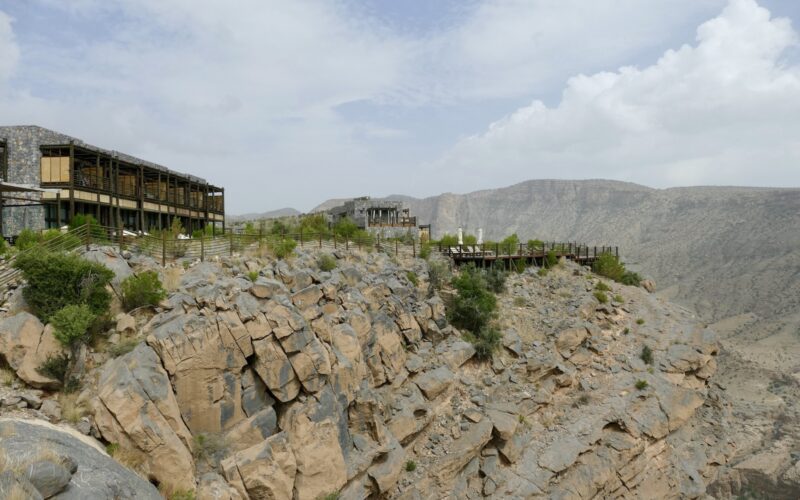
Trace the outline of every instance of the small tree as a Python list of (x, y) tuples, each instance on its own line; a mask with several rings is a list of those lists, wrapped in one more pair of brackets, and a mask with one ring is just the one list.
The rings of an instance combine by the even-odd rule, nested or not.
[(167, 296), (166, 291), (163, 286), (156, 271), (147, 271), (126, 278), (121, 284), (122, 292), (122, 302), (125, 309), (129, 311), (146, 305), (155, 306)]
[(331, 271), (337, 267), (337, 261), (334, 256), (327, 254), (323, 254), (325, 255), (320, 256), (317, 262), (320, 269), (322, 271), (328, 272)]
[(336, 235), (349, 239), (356, 235), (356, 234), (359, 229), (357, 225), (353, 220), (348, 217), (344, 217), (335, 223), (334, 227), (334, 231)]
[(291, 255), (297, 245), (296, 241), (291, 238), (281, 239), (273, 240), (270, 244), (270, 249), (275, 256), (277, 258), (282, 260)]
[(86, 339), (89, 328), (96, 318), (89, 306), (85, 304), (72, 304), (64, 307), (51, 316), (51, 320), (54, 330), (53, 332), (56, 339), (64, 346), (72, 346)]
[(517, 254), (519, 250), (519, 245), (520, 241), (518, 236), (515, 233), (503, 239), (500, 243), (500, 254)]

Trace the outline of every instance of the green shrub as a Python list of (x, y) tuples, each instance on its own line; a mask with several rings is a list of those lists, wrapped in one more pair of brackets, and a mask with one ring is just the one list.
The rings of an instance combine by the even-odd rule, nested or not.
[(49, 378), (60, 381), (63, 385), (66, 379), (66, 376), (69, 370), (70, 359), (66, 353), (63, 353), (58, 355), (48, 355), (47, 359), (36, 369), (38, 373)]
[(614, 301), (618, 303), (622, 303), (624, 302), (624, 298), (619, 294), (616, 294), (613, 298)]
[(258, 278), (259, 276), (259, 272), (257, 271), (248, 271), (247, 273), (247, 277), (251, 282), (255, 282)]
[(638, 318), (636, 321), (636, 324), (638, 325), (642, 325), (646, 322), (645, 321), (643, 318)]
[(321, 498), (321, 500), (339, 500), (341, 495), (337, 492), (331, 492), (319, 498)]
[(345, 217), (336, 222), (333, 228), (334, 233), (339, 236), (347, 238), (351, 238), (356, 235), (359, 230), (358, 225), (354, 221), (347, 217)]
[(107, 240), (107, 235), (105, 231), (96, 219), (90, 214), (78, 214), (73, 217), (68, 226), (70, 231), (78, 229), (88, 225), (89, 229), (88, 235), (95, 242), (103, 242)]
[(122, 295), (122, 302), (125, 309), (129, 311), (144, 306), (155, 306), (168, 295), (163, 286), (156, 271), (145, 271), (127, 278), (121, 283)]
[(30, 229), (24, 228), (18, 235), (15, 241), (15, 246), (19, 251), (23, 251), (34, 247), (38, 245), (41, 241), (41, 235)]
[(612, 289), (605, 283), (606, 282), (600, 281), (595, 287), (596, 290), (604, 292), (609, 291)]
[(543, 267), (538, 270), (537, 273), (538, 276), (543, 277), (547, 276), (548, 272), (548, 269)]
[(270, 244), (270, 249), (276, 258), (283, 260), (292, 254), (297, 245), (296, 241), (291, 238), (281, 239), (273, 240)]
[(53, 333), (55, 337), (62, 345), (71, 346), (79, 342), (86, 340), (89, 328), (96, 317), (92, 312), (89, 306), (85, 304), (72, 304), (64, 307), (51, 316), (51, 323), (54, 329)]
[(645, 363), (649, 365), (652, 365), (654, 360), (653, 357), (653, 353), (650, 347), (648, 346), (644, 346), (640, 355), (641, 360)]
[(556, 252), (553, 250), (549, 250), (546, 254), (545, 258), (544, 267), (549, 268), (555, 267), (558, 263), (558, 258)]
[(630, 333), (630, 329), (629, 327), (625, 327), (623, 330), (623, 334), (627, 335), (628, 334)]
[(481, 271), (472, 266), (466, 266), (452, 282), (458, 293), (453, 301), (453, 305), (450, 312), (450, 322), (459, 328), (465, 329), (475, 334), (484, 330), (494, 315), (496, 307), (496, 297), (487, 289), (487, 284)]
[(451, 235), (446, 233), (440, 238), (439, 242), (442, 247), (454, 247), (458, 245), (458, 239), (456, 235)]
[(434, 262), (428, 262), (428, 270), (429, 292), (432, 295), (436, 290), (441, 290), (445, 283), (450, 280), (450, 270), (446, 263), (442, 261), (438, 261)]
[(643, 380), (641, 379), (637, 381), (635, 385), (636, 389), (641, 390), (643, 390), (647, 388), (649, 384), (648, 383), (646, 380)]
[(484, 275), (488, 289), (497, 294), (505, 292), (505, 285), (508, 274), (498, 266), (494, 266), (484, 271)]
[(411, 472), (415, 471), (417, 467), (416, 463), (412, 460), (408, 460), (405, 465), (405, 469), (407, 472)]
[(115, 443), (111, 442), (113, 443), (108, 443), (106, 446), (106, 451), (108, 455), (113, 457), (119, 450), (120, 448), (118, 443)]
[(641, 277), (636, 272), (626, 271), (622, 276), (620, 282), (626, 285), (635, 286), (639, 286), (641, 282)]
[(476, 334), (468, 334), (464, 337), (471, 342), (475, 348), (477, 358), (483, 360), (491, 358), (492, 354), (498, 350), (501, 346), (502, 334), (498, 329), (487, 325)]
[(543, 243), (542, 241), (537, 239), (532, 239), (534, 240), (528, 240), (527, 245), (528, 252), (539, 251), (543, 249)]
[(420, 248), (419, 257), (426, 260), (430, 257), (431, 253), (431, 247), (430, 243), (426, 243), (428, 242), (422, 244)]
[(416, 273), (412, 271), (407, 271), (406, 276), (409, 281), (416, 287), (419, 285), (419, 281)]
[(596, 299), (602, 304), (604, 304), (608, 302), (608, 298), (606, 294), (604, 292), (600, 291), (595, 291), (593, 294)]
[(23, 290), (23, 296), (34, 314), (46, 322), (57, 311), (68, 305), (87, 304), (94, 316), (101, 316), (107, 312), (112, 297), (106, 288), (114, 277), (114, 273), (101, 264), (90, 262), (74, 254), (53, 253), (41, 251), (35, 251), (18, 255), (14, 265), (21, 270), (28, 285)]
[(328, 254), (320, 256), (317, 262), (320, 270), (325, 272), (329, 272), (337, 267), (337, 262), (336, 258)]
[(519, 238), (516, 234), (512, 234), (501, 241), (499, 245), (499, 250), (501, 254), (511, 255), (515, 255), (519, 253), (519, 246), (520, 242)]
[(604, 276), (626, 285), (639, 286), (641, 278), (637, 273), (626, 270), (624, 264), (620, 262), (618, 258), (613, 254), (607, 252), (601, 254), (595, 261), (592, 267), (594, 272), (599, 275)]

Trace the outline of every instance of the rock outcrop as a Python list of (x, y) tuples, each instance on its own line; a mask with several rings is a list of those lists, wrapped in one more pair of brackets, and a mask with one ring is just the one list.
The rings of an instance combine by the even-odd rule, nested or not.
[(37, 388), (52, 389), (58, 388), (61, 382), (39, 373), (38, 369), (48, 358), (62, 355), (63, 349), (52, 333), (52, 329), (44, 327), (38, 318), (27, 312), (21, 312), (0, 322), (0, 354), (16, 373), (18, 377), (30, 385)]
[(161, 496), (154, 486), (116, 462), (91, 440), (73, 430), (55, 426), (42, 421), (2, 418), (0, 424), (0, 498), (56, 498), (60, 500), (82, 500), (92, 498), (114, 498), (122, 500), (147, 499), (158, 500)]

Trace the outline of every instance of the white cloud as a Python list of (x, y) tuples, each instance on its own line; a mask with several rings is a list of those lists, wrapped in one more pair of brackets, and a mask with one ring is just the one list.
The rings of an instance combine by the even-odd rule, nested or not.
[(575, 76), (569, 80), (557, 107), (548, 107), (538, 100), (491, 125), (485, 133), (462, 140), (437, 162), (432, 169), (450, 177), (457, 172), (464, 179), (458, 189), (486, 188), (486, 172), (502, 184), (533, 178), (615, 178), (659, 186), (702, 184), (800, 185), (800, 68), (783, 60), (783, 54), (797, 43), (797, 36), (787, 19), (771, 19), (769, 12), (752, 0), (731, 0), (722, 13), (697, 29), (697, 44), (667, 51), (654, 65), (645, 68), (625, 67), (617, 71)]
[(0, 85), (11, 76), (15, 69), (19, 56), (19, 50), (15, 40), (14, 33), (12, 27), (12, 20), (8, 15), (0, 10)]

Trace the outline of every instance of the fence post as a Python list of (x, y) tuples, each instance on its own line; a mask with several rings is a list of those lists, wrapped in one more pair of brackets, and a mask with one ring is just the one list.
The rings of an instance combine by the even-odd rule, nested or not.
[(416, 257), (416, 249), (415, 240), (412, 240), (412, 255), (415, 259)]
[(299, 238), (300, 240), (300, 245), (302, 249), (303, 247), (304, 242), (303, 239), (303, 231), (301, 226), (299, 235), (300, 234)]
[(334, 232), (333, 231), (332, 236), (334, 244), (334, 248), (336, 251), (337, 247), (336, 233)]
[(233, 252), (234, 244), (233, 245), (234, 235), (232, 231), (231, 232), (229, 238), (229, 256), (233, 256)]
[(397, 238), (395, 241), (395, 256), (399, 255), (398, 254), (398, 246), (399, 244)]
[(166, 231), (162, 232), (162, 267), (166, 267)]
[(87, 220), (86, 224), (85, 222), (86, 234), (86, 250), (89, 251), (89, 247), (91, 243), (92, 237), (91, 239), (91, 234), (90, 225), (88, 219)]
[(318, 235), (319, 239), (319, 247), (321, 250), (322, 246), (322, 234), (321, 231)]
[(117, 226), (118, 244), (118, 248), (120, 253), (122, 252), (124, 243), (123, 240), (123, 232), (122, 225), (120, 219), (117, 219)]
[(346, 250), (349, 250), (349, 239), (346, 235), (345, 238), (345, 244)]
[(202, 233), (200, 236), (200, 258), (201, 262), (204, 262), (204, 256), (205, 252), (204, 245), (204, 236)]

